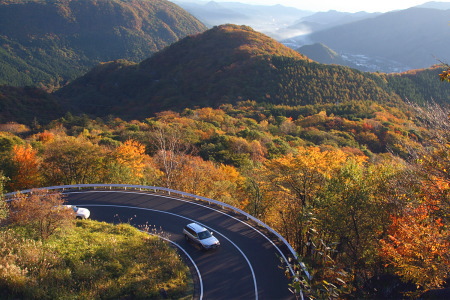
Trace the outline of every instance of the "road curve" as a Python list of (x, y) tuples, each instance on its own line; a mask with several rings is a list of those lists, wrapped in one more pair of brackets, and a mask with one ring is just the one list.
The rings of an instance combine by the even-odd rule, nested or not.
[[(284, 251), (282, 245), (273, 241), (264, 234), (263, 229), (254, 227), (232, 213), (223, 211), (219, 208), (181, 198), (138, 191), (103, 191), (86, 190), (82, 191), (66, 191), (68, 203), (90, 208), (92, 219), (114, 223), (121, 222), (127, 222), (139, 228), (149, 226), (180, 247), (191, 257), (200, 275), (202, 291), (195, 294), (195, 298), (208, 299), (295, 299), (288, 289), (289, 282), (284, 275), (284, 269), (279, 258)], [(221, 247), (211, 251), (203, 251), (184, 239), (181, 228), (193, 221), (200, 223), (211, 230), (221, 243)]]

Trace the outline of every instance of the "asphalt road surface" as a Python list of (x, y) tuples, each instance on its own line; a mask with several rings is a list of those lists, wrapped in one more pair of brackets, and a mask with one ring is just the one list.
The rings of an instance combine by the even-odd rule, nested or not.
[[(75, 192), (66, 192), (68, 203), (88, 208), (91, 212), (91, 219), (113, 223), (127, 222), (141, 229), (148, 227), (153, 231), (176, 244), (188, 257), (188, 261), (192, 260), (196, 276), (196, 299), (296, 299), (288, 289), (289, 280), (284, 275), (285, 269), (280, 260), (281, 255), (288, 256), (282, 244), (265, 236), (263, 228), (256, 228), (248, 223), (239, 216), (204, 203), (185, 200), (181, 198), (136, 191), (79, 191)], [(219, 239), (221, 246), (217, 249), (206, 251), (200, 249), (197, 245), (185, 240), (182, 231), (183, 227), (190, 222), (197, 222), (208, 228)]]

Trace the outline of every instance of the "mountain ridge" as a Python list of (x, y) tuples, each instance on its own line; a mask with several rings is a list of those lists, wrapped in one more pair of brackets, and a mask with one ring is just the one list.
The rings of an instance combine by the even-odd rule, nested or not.
[(0, 76), (0, 83), (17, 86), (34, 85), (58, 87), (82, 74), (100, 62), (118, 59), (125, 59), (138, 62), (183, 37), (204, 31), (206, 27), (193, 17), (176, 5), (166, 0), (132, 0), (128, 1), (120, 0), (58, 0), (52, 1), (26, 0), (8, 1), (2, 0), (0, 4), (0, 69), (4, 71)]
[[(395, 72), (417, 69), (426, 68), (436, 64), (441, 60), (445, 61), (450, 59), (447, 51), (450, 34), (448, 23), (450, 16), (450, 10), (443, 10), (428, 8), (420, 8), (414, 7), (406, 10), (389, 12), (378, 16), (312, 33), (308, 38), (315, 43), (322, 43), (341, 54), (362, 55), (374, 59), (378, 58), (392, 65), (396, 64), (401, 65)], [(378, 70), (388, 72), (380, 67)], [(376, 68), (370, 71), (377, 71)]]
[(341, 65), (345, 64), (345, 62), (340, 55), (325, 45), (321, 43), (318, 43), (310, 45), (306, 45), (296, 49), (296, 51), (310, 58), (315, 61), (326, 64), (336, 64)]
[[(249, 100), (260, 104), (294, 107), (364, 101), (372, 101), (384, 105), (403, 107), (406, 99), (412, 102), (423, 103), (432, 99), (438, 103), (449, 103), (450, 86), (439, 81), (439, 68), (421, 70), (399, 74), (368, 73), (341, 66), (320, 64), (247, 26), (241, 26), (228, 24), (215, 27), (202, 33), (186, 37), (139, 63), (122, 60), (117, 60), (99, 64), (87, 73), (51, 95), (45, 94), (49, 101), (55, 101), (61, 105), (60, 111), (69, 111), (75, 114), (87, 114), (94, 117), (106, 117), (111, 115), (126, 119), (144, 119), (165, 110), (181, 111), (191, 108), (209, 107), (216, 108)], [(25, 98), (31, 101), (36, 101), (24, 92)], [(12, 99), (6, 91), (2, 98)], [(12, 112), (6, 120), (14, 120)], [(39, 116), (39, 109), (33, 113)]]
[(98, 67), (56, 93), (70, 102), (84, 107), (85, 111), (94, 114), (128, 114), (132, 117), (143, 117), (161, 110), (211, 106), (216, 107), (223, 104), (245, 100), (290, 105), (302, 105), (350, 100), (371, 100), (383, 102), (400, 101), (399, 96), (389, 90), (382, 77), (374, 74), (367, 74), (345, 67), (324, 65), (314, 62), (276, 41), (248, 27), (229, 24), (215, 27), (198, 35), (186, 37), (138, 64), (121, 61), (112, 62)]

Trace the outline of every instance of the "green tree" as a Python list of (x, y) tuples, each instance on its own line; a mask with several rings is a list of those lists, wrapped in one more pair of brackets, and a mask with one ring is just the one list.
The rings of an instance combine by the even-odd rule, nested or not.
[(42, 167), (44, 176), (47, 180), (47, 184), (53, 185), (64, 184), (76, 184), (95, 183), (101, 178), (104, 170), (104, 165), (105, 153), (101, 147), (83, 138), (67, 137), (62, 137), (52, 142), (47, 144), (43, 156), (43, 162)]
[[(352, 275), (354, 287), (360, 287), (370, 278), (379, 273), (380, 261), (378, 257), (378, 242), (389, 225), (390, 221), (391, 206), (389, 198), (385, 196), (389, 181), (397, 175), (397, 168), (390, 164), (383, 163), (377, 164), (362, 164), (350, 159), (325, 185), (318, 198), (316, 207), (317, 229), (326, 245), (334, 245), (333, 258), (339, 266), (346, 269)], [(314, 261), (321, 263), (320, 257), (315, 254)], [(319, 265), (317, 269), (324, 271), (327, 269)]]

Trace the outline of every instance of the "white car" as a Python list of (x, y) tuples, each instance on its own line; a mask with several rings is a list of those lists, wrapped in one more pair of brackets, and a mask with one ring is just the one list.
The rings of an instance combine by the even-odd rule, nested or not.
[(72, 208), (76, 215), (76, 218), (79, 219), (88, 219), (90, 216), (90, 211), (86, 208), (76, 207), (78, 206), (72, 205), (64, 205), (64, 207), (71, 208)]
[(191, 240), (196, 243), (200, 245), (204, 250), (213, 249), (219, 247), (220, 243), (217, 238), (214, 237), (212, 232), (209, 231), (204, 227), (196, 223), (190, 223), (184, 227), (183, 232), (186, 240)]

